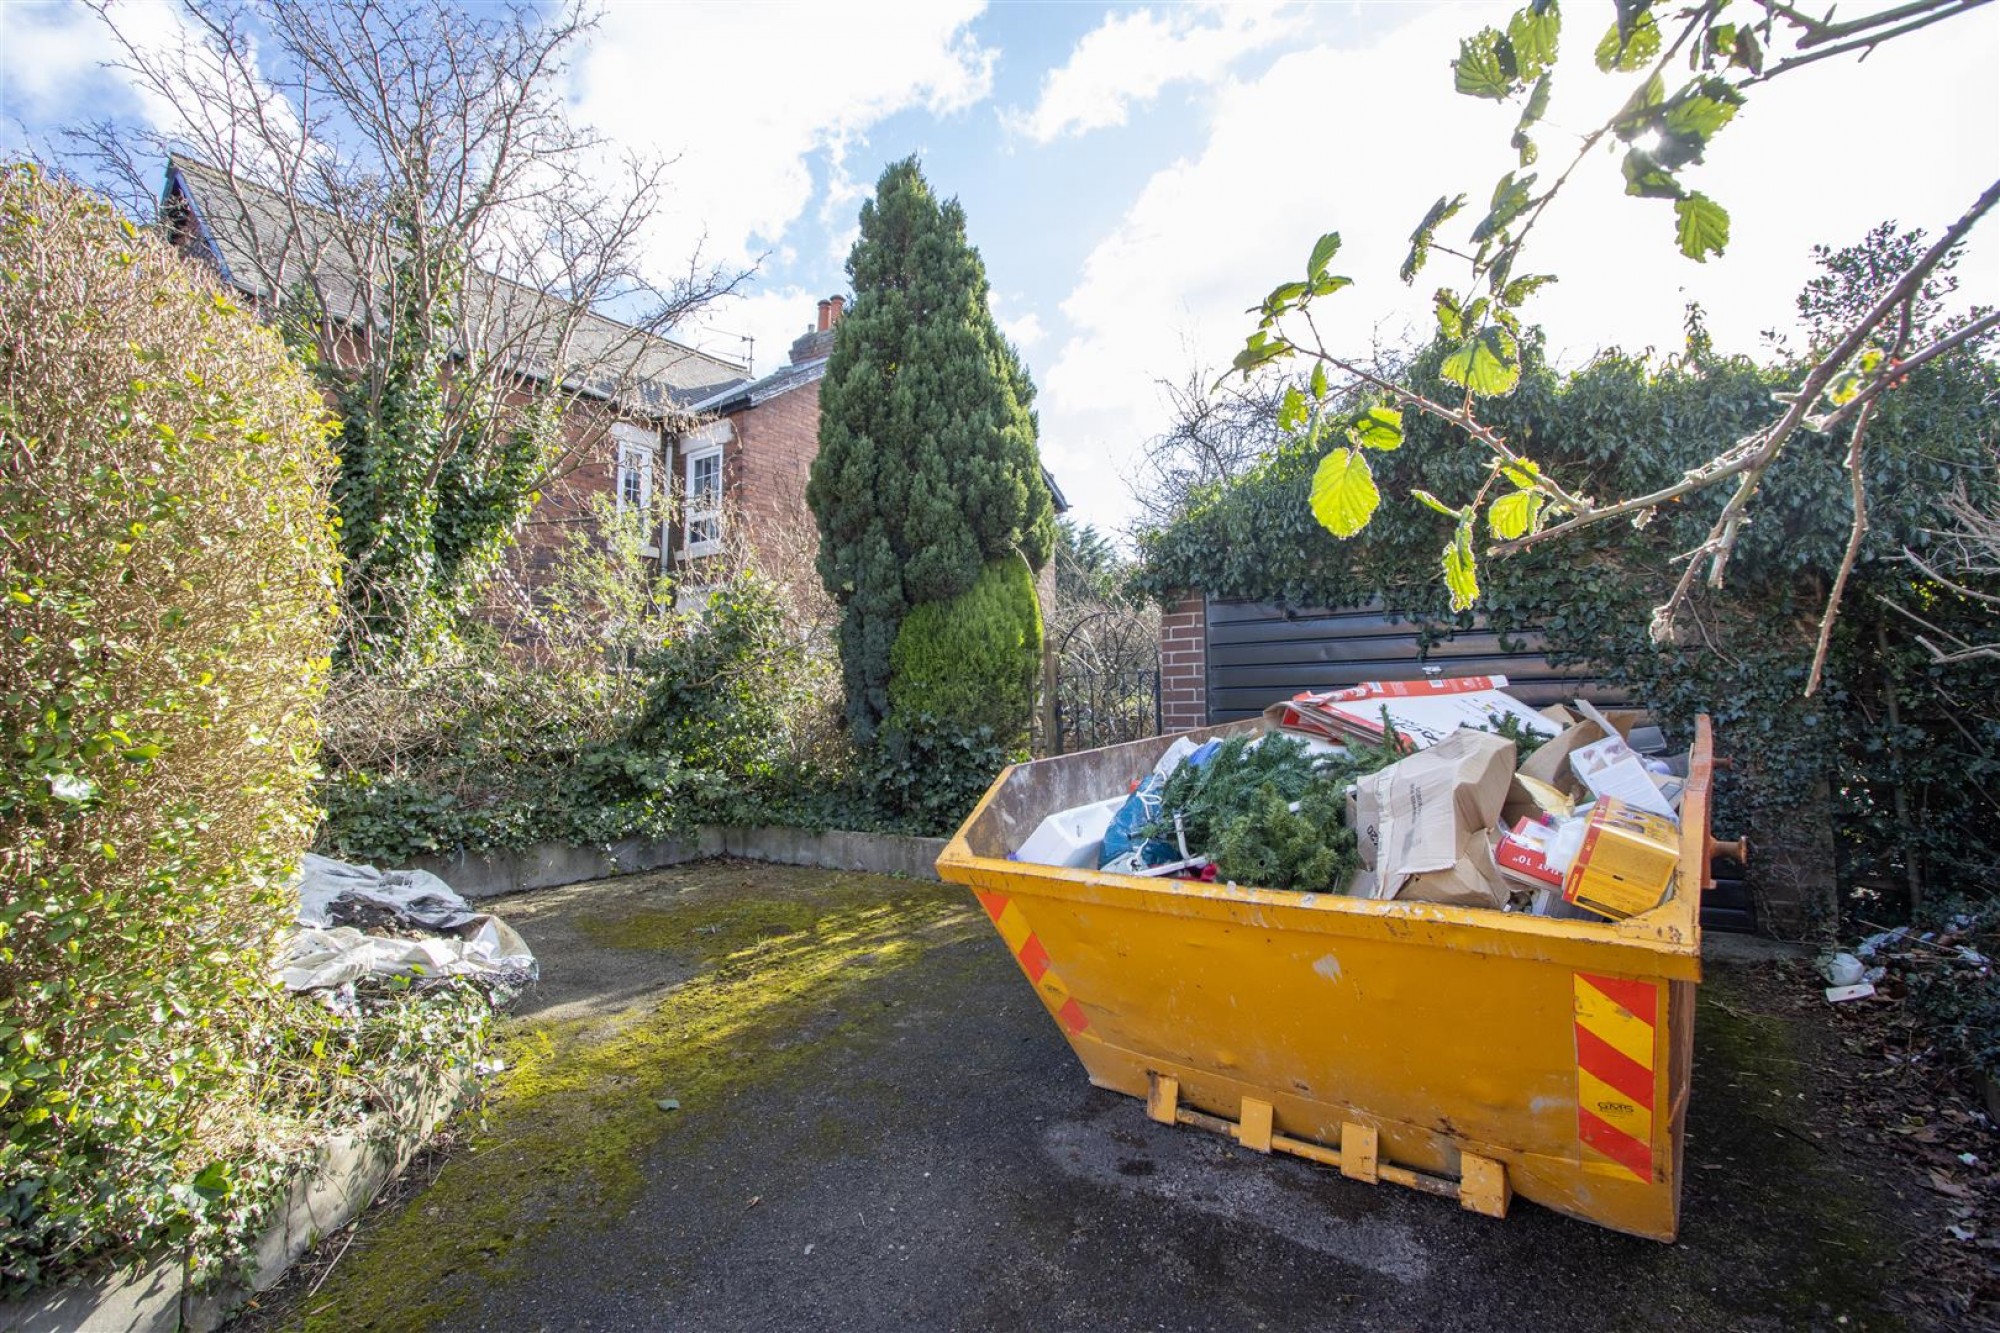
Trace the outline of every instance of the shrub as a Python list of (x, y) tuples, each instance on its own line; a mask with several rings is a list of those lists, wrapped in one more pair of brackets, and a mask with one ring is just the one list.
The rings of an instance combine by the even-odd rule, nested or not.
[(321, 399), (275, 335), (202, 281), (176, 254), (82, 191), (19, 165), (0, 170), (0, 644), (0, 1156), (0, 1292), (51, 1278), (94, 1254), (191, 1234), (216, 1178), (209, 1151), (229, 1133), (258, 1006), (273, 994), (268, 946), (285, 920), (282, 885), (311, 834), (317, 708), (326, 670), (336, 578), (326, 505), (329, 473)]
[(1042, 641), (1042, 619), (1033, 574), (1022, 557), (1015, 555), (988, 563), (970, 590), (953, 600), (920, 604), (904, 618), (891, 654), (889, 737), (917, 730), (916, 718), (927, 714), (935, 724), (966, 733), (985, 727), (1005, 750), (1024, 747), (1033, 715)]
[(756, 575), (742, 574), (721, 585), (701, 613), (669, 617), (664, 641), (625, 672), (578, 655), (519, 664), (501, 656), (479, 669), (430, 670), (409, 683), (341, 682), (336, 703), (337, 751), (344, 761), (323, 788), (329, 815), (319, 838), (323, 850), (352, 859), (396, 863), (422, 853), (518, 847), (544, 841), (603, 843), (630, 836), (677, 837), (708, 818), (760, 822), (771, 798), (810, 776), (796, 768), (800, 750), (824, 730), (822, 703), (776, 588)]

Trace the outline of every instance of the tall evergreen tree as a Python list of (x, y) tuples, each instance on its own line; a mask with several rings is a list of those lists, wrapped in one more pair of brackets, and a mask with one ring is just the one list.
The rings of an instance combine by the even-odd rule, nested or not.
[(1048, 559), (1056, 539), (1053, 504), (1040, 470), (1030, 377), (991, 317), (984, 263), (966, 238), (964, 211), (955, 200), (939, 201), (913, 158), (889, 166), (861, 213), (859, 237), (847, 263), (855, 304), (839, 326), (821, 392), (820, 447), (806, 492), (821, 532), (818, 572), (844, 611), (839, 637), (851, 730), (860, 741), (871, 742), (888, 709), (892, 651), (902, 619), (913, 606), (956, 599), (970, 590), (987, 563), (1018, 553), (1037, 571)]

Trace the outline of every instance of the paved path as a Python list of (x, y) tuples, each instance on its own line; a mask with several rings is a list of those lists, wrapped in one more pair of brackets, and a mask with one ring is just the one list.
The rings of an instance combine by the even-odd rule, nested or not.
[(1773, 1328), (1869, 1325), (1900, 1236), (1800, 1127), (1808, 1109), (1783, 1029), (1746, 1008), (1744, 963), (1712, 973), (1701, 1021), (1683, 1243), (1669, 1247), (1612, 1234), (1524, 1204), (1498, 1223), (1401, 1189), (1363, 1186), (1302, 1162), (1256, 1156), (1205, 1134), (1153, 1125), (1136, 1101), (1093, 1089), (991, 929), (958, 889), (821, 872), (717, 863), (516, 898), (500, 905), (542, 954), (546, 983), (514, 1022), (505, 1045), (517, 1067), (496, 1087), (486, 1126), (429, 1190), (370, 1214), (351, 1253), (303, 1309), (314, 1326), (467, 1329), (1450, 1329)]

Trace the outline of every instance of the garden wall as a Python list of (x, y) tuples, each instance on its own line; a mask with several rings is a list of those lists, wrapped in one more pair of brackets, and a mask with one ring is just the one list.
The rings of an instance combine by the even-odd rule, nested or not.
[(643, 872), (722, 855), (770, 863), (936, 879), (935, 862), (945, 846), (945, 839), (829, 830), (817, 832), (773, 826), (749, 827), (704, 826), (694, 840), (628, 839), (601, 847), (546, 842), (525, 849), (415, 857), (403, 867), (433, 872), (466, 898), (481, 898)]

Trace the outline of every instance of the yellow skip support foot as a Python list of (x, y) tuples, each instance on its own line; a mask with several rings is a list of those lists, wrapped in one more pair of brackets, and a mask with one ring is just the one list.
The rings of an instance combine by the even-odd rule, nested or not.
[(1495, 1218), (1505, 1218), (1511, 1201), (1512, 1189), (1503, 1162), (1470, 1154), (1463, 1154), (1461, 1161), (1460, 1203), (1464, 1209)]

